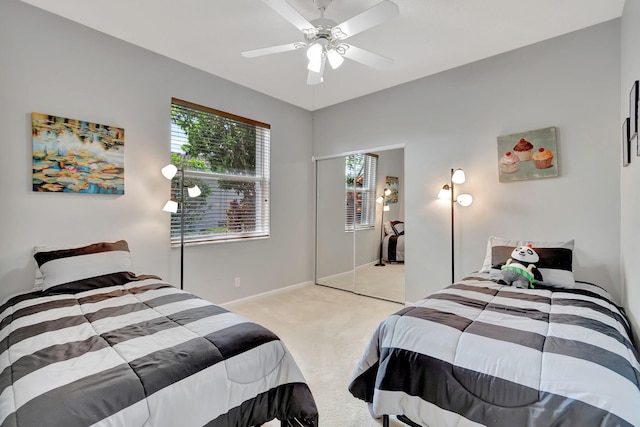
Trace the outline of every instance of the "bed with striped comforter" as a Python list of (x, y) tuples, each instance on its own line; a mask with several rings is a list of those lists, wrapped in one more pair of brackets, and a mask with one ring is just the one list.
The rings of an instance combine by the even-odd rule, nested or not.
[(157, 277), (118, 273), (54, 288), (45, 292), (33, 292), (14, 297), (0, 307), (0, 427), (87, 426), (204, 426), (219, 427), (260, 425), (275, 418), (283, 420), (282, 425), (317, 426), (317, 411), (312, 395), (291, 355), (278, 337), (264, 327), (163, 282)]
[(434, 427), (459, 426), (577, 426), (640, 426), (640, 366), (637, 353), (630, 340), (629, 324), (623, 312), (612, 301), (605, 291), (594, 285), (579, 283), (572, 289), (521, 289), (501, 285), (489, 280), (488, 276), (478, 274), (450, 286), (387, 318), (379, 325), (356, 368), (349, 389), (354, 396), (368, 402), (373, 416), (401, 415), (418, 424)]

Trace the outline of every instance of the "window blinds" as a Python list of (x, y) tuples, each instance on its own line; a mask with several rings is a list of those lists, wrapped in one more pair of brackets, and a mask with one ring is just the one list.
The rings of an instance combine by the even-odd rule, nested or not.
[[(178, 207), (185, 210), (185, 242), (199, 242), (240, 239), (254, 237), (268, 237), (270, 233), (270, 211), (269, 207), (270, 187), (270, 152), (270, 129), (269, 125), (179, 100), (173, 98), (171, 117), (171, 143), (172, 161), (176, 166), (184, 168), (184, 186), (198, 185), (202, 192), (200, 196), (193, 198), (185, 196), (184, 206)], [(171, 242), (177, 244), (180, 240), (180, 210), (171, 217)], [(172, 199), (180, 200), (179, 178), (175, 177), (172, 184)]]
[(359, 229), (370, 228), (375, 226), (375, 200), (377, 164), (377, 155), (373, 154), (356, 154), (345, 157), (345, 231), (353, 231)]

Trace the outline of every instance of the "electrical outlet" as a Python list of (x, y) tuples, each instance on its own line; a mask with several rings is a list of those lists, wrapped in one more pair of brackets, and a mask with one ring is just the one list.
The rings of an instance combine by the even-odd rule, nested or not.
[(235, 288), (240, 287), (240, 279), (241, 278), (237, 277), (235, 279), (235, 287), (237, 287)]

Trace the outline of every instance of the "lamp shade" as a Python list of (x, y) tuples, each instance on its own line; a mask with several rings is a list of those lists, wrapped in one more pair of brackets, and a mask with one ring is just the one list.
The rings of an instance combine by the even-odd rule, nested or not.
[(318, 60), (314, 59), (310, 60), (308, 64), (307, 69), (315, 73), (320, 73), (320, 72), (322, 68), (322, 60), (320, 57)]
[(466, 179), (464, 171), (461, 169), (456, 169), (453, 174), (451, 178), (452, 182), (455, 184), (462, 184), (464, 183)]
[(473, 201), (473, 197), (469, 194), (461, 194), (457, 196), (457, 201), (460, 205), (465, 207), (471, 205)]
[(320, 62), (322, 54), (323, 48), (323, 46), (319, 43), (317, 42), (310, 45), (307, 50), (307, 57), (311, 63), (312, 62), (315, 61)]
[(188, 187), (188, 195), (193, 198), (198, 196), (201, 194), (201, 190), (200, 189), (197, 185), (193, 185), (192, 187)]
[(344, 61), (344, 60), (343, 56), (334, 49), (330, 49), (327, 53), (327, 57), (329, 62), (332, 69), (337, 69)]
[(164, 166), (161, 170), (162, 175), (167, 179), (171, 179), (176, 175), (177, 171), (178, 170), (176, 166), (172, 164), (167, 164), (169, 165)]
[(384, 205), (383, 208), (384, 211), (388, 211), (390, 210), (390, 206), (388, 205)]
[(168, 201), (167, 201), (162, 210), (166, 212), (177, 213), (178, 209), (178, 204), (176, 201), (170, 200)]
[(449, 185), (447, 184), (445, 184), (440, 190), (437, 197), (439, 198), (437, 199), (442, 199), (451, 200), (451, 190)]

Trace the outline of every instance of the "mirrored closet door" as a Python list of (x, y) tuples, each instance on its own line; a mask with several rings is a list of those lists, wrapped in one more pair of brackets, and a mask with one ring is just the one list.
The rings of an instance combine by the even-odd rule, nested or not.
[[(317, 211), (316, 283), (373, 297), (404, 303), (404, 236), (396, 236), (391, 225), (395, 224), (398, 231), (404, 224), (403, 182), (404, 178), (404, 149), (390, 150), (331, 158), (316, 161)], [(380, 199), (386, 187), (390, 189), (390, 194)], [(380, 253), (383, 246), (386, 253)]]
[(316, 203), (317, 211), (316, 215), (317, 221), (316, 276), (316, 283), (349, 291), (355, 291), (354, 272), (354, 249), (355, 245), (353, 233), (345, 231), (346, 204), (345, 187), (345, 161), (343, 157), (316, 161), (316, 167), (317, 196)]

